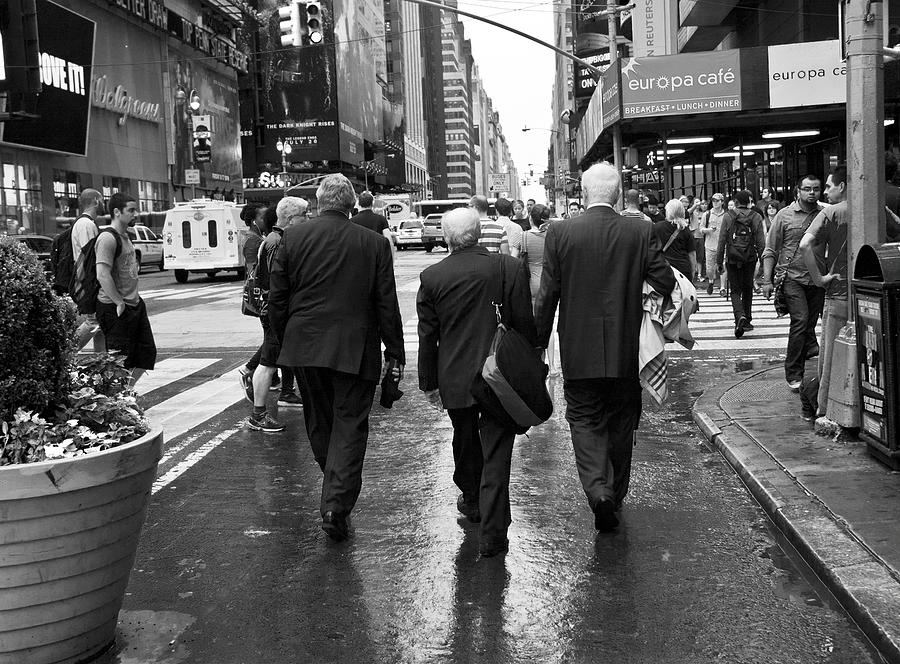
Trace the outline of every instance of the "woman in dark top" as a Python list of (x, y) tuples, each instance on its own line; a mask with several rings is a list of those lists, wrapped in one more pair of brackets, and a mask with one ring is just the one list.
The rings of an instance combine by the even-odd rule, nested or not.
[(246, 234), (242, 251), (245, 261), (246, 270), (250, 271), (257, 261), (257, 257), (259, 248), (268, 229), (264, 230), (264, 217), (267, 207), (263, 204), (250, 202), (246, 204), (241, 213), (241, 218), (247, 226)]
[(665, 220), (654, 223), (654, 232), (664, 250), (664, 254), (670, 265), (690, 280), (697, 272), (697, 260), (693, 236), (686, 219), (684, 207), (678, 199), (672, 199), (665, 206)]

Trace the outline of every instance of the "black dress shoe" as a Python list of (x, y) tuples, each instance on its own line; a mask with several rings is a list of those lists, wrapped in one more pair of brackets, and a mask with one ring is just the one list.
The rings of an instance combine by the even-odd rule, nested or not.
[(486, 558), (493, 557), (502, 553), (508, 552), (509, 546), (509, 541), (505, 537), (502, 541), (490, 543), (484, 543), (481, 545), (479, 550), (481, 557)]
[(615, 514), (616, 509), (615, 504), (612, 500), (601, 500), (594, 509), (595, 519), (595, 529), (601, 532), (610, 532), (618, 527), (619, 521)]
[(332, 511), (327, 511), (323, 517), (322, 522), (322, 528), (327, 535), (333, 540), (337, 542), (345, 541), (349, 536), (349, 527), (346, 516)]
[(477, 499), (475, 500), (468, 499), (464, 494), (459, 494), (457, 501), (457, 507), (460, 513), (462, 513), (471, 523), (480, 523), (481, 519), (480, 515), (480, 511)]

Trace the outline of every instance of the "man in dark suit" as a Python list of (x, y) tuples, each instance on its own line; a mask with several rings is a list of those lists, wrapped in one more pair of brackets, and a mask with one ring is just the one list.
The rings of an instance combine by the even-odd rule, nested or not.
[(641, 414), (641, 390), (638, 371), (639, 338), (642, 319), (642, 288), (645, 280), (661, 294), (670, 294), (676, 281), (650, 225), (621, 217), (614, 208), (621, 187), (617, 170), (606, 162), (592, 166), (582, 175), (582, 191), (588, 207), (584, 214), (563, 223), (554, 224), (547, 230), (541, 286), (536, 301), (536, 322), (540, 346), (547, 347), (557, 309), (560, 305), (559, 336), (567, 414), (580, 478), (595, 518), (595, 527), (602, 532), (612, 530), (619, 524), (615, 513), (625, 496), (629, 482), (633, 436)]
[(349, 221), (348, 215), (356, 200), (351, 183), (342, 174), (327, 175), (317, 190), (319, 216), (286, 230), (270, 278), (269, 313), (271, 324), (282, 344), (278, 364), (300, 368), (306, 426), (315, 459), (324, 472), (321, 505), (324, 531), (337, 542), (347, 538), (349, 529), (347, 518), (359, 495), (368, 434), (368, 417), (382, 366), (380, 344), (385, 343), (385, 358), (398, 361), (396, 376), (400, 378), (405, 361), (402, 326), (395, 285), (390, 247), (385, 238)]
[(374, 202), (374, 197), (370, 192), (366, 191), (359, 194), (358, 204), (360, 209), (359, 212), (351, 217), (351, 221), (372, 231), (384, 235), (391, 244), (392, 250), (394, 249), (393, 238), (387, 219), (382, 215), (376, 213), (371, 209)]
[(471, 387), (487, 356), (497, 326), (494, 303), (500, 293), (501, 263), (504, 267), (503, 320), (507, 326), (520, 332), (535, 344), (537, 338), (531, 307), (528, 270), (526, 264), (508, 255), (494, 254), (479, 244), (480, 228), (479, 214), (476, 210), (460, 208), (447, 213), (442, 220), (442, 230), (451, 255), (421, 273), (421, 285), (417, 296), (418, 328), (420, 343), (418, 361), (419, 385), (431, 403), (440, 408), (446, 408), (453, 424), (454, 481), (462, 492), (457, 501), (458, 509), (472, 522), (480, 522), (480, 551), (482, 556), (489, 557), (508, 550), (507, 530), (511, 521), (509, 499), (509, 474), (515, 430), (479, 408), (471, 392)]

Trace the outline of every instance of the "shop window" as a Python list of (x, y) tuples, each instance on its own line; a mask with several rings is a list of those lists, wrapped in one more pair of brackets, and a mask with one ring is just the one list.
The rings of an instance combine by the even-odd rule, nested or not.
[(56, 213), (57, 217), (76, 217), (78, 214), (78, 197), (80, 193), (80, 174), (76, 172), (53, 169), (53, 185)]
[(0, 206), (5, 224), (0, 230), (4, 230), (9, 233), (26, 232), (33, 232), (37, 227), (42, 208), (41, 199), (39, 170), (35, 167), (5, 161), (2, 165), (2, 188), (0, 188)]
[(139, 208), (141, 212), (150, 212), (163, 211), (167, 209), (168, 205), (166, 197), (167, 191), (167, 185), (162, 183), (138, 180), (138, 198)]

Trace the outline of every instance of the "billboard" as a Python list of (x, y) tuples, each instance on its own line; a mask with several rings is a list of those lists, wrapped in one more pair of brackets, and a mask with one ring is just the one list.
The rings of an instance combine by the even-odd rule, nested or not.
[(36, 113), (39, 117), (35, 119), (20, 119), (0, 124), (3, 142), (21, 146), (82, 156), (86, 156), (91, 104), (90, 100), (96, 26), (94, 22), (49, 0), (36, 0), (40, 52), (40, 71), (42, 91), (38, 98)]
[[(321, 1), (323, 43), (318, 45), (282, 46), (279, 25), (278, 7), (284, 4), (283, 0), (259, 0), (257, 16), (261, 27), (256, 33), (258, 42), (254, 50), (259, 53), (257, 74), (260, 80), (259, 111), (263, 124), (262, 149), (257, 153), (261, 161), (280, 164), (282, 156), (275, 146), (279, 140), (289, 143), (292, 149), (289, 162), (336, 160), (339, 153), (337, 75), (334, 52), (329, 44), (335, 20), (332, 1), (326, 0)], [(335, 0), (336, 5), (344, 0)]]
[[(220, 66), (199, 58), (186, 47), (169, 47), (169, 75), (172, 88), (181, 99), (176, 98), (170, 102), (172, 106), (170, 116), (172, 134), (174, 138), (174, 170), (173, 185), (187, 185), (185, 171), (191, 168), (192, 157), (201, 172), (201, 186), (207, 188), (240, 189), (242, 169), (239, 104), (236, 75)], [(201, 108), (194, 110), (189, 107), (191, 92), (196, 94)], [(205, 121), (201, 130), (198, 120), (202, 117)]]
[(741, 99), (740, 55), (738, 50), (680, 54), (671, 56), (624, 59), (622, 63), (622, 87), (623, 118), (671, 116), (741, 110)]
[(367, 156), (366, 143), (373, 145), (381, 142), (384, 136), (384, 115), (382, 86), (387, 84), (384, 36), (384, 9), (382, 0), (333, 0), (334, 12), (334, 49), (336, 60), (337, 99), (340, 110), (340, 158), (345, 162), (357, 165), (374, 157), (370, 150)]

